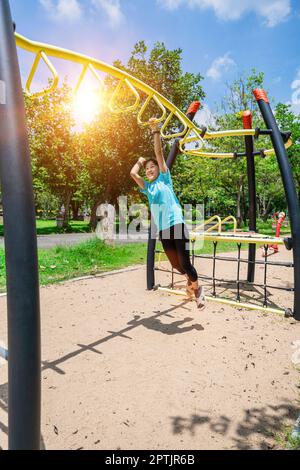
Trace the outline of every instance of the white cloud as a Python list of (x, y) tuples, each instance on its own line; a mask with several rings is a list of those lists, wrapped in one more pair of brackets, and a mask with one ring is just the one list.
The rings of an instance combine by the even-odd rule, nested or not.
[(300, 67), (295, 78), (291, 85), (292, 92), (291, 105), (293, 112), (297, 114), (300, 114)]
[(88, 3), (92, 4), (96, 8), (98, 12), (100, 11), (105, 14), (108, 20), (108, 24), (112, 27), (117, 27), (123, 22), (124, 18), (121, 8), (120, 0), (49, 0), (39, 0), (39, 1), (51, 18), (58, 21), (63, 20), (75, 21), (81, 18), (84, 12), (84, 8), (88, 9)]
[(39, 0), (40, 3), (50, 15), (54, 19), (59, 21), (62, 20), (75, 21), (79, 19), (82, 14), (82, 10), (78, 0)]
[(124, 16), (121, 9), (120, 0), (92, 0), (93, 5), (99, 9), (100, 9), (105, 12), (106, 15), (108, 19), (110, 26), (115, 27), (119, 26), (123, 21), (124, 20)]
[(207, 72), (207, 76), (213, 79), (213, 80), (217, 80), (221, 78), (223, 73), (227, 72), (231, 69), (236, 67), (236, 65), (235, 61), (231, 58), (229, 53), (227, 53), (223, 56), (219, 57), (214, 60)]
[(162, 5), (165, 8), (171, 10), (178, 8), (183, 1), (181, 0), (157, 0), (157, 3)]
[(247, 13), (253, 12), (264, 19), (265, 24), (269, 27), (273, 27), (287, 19), (291, 11), (291, 0), (157, 0), (157, 3), (169, 10), (175, 9), (182, 5), (192, 8), (198, 7), (202, 10), (209, 9), (213, 9), (217, 17), (225, 21), (232, 20), (237, 20)]

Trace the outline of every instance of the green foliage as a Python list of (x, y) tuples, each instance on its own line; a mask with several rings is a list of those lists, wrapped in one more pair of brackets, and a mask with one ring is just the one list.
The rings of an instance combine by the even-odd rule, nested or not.
[[(145, 263), (146, 255), (146, 244), (132, 244), (123, 246), (111, 247), (107, 246), (96, 238), (82, 244), (70, 247), (58, 247), (53, 249), (43, 250), (39, 250), (39, 274), (41, 285), (46, 285), (85, 275), (93, 275), (102, 272), (120, 268), (135, 264), (140, 264)], [(4, 250), (0, 248), (0, 290), (5, 291), (5, 275)]]
[(281, 129), (287, 131), (291, 131), (293, 144), (288, 150), (288, 155), (291, 163), (299, 197), (300, 201), (300, 115), (296, 115), (292, 110), (290, 105), (280, 103), (275, 107), (276, 118), (278, 122)]
[[(119, 195), (127, 195), (135, 200), (140, 198), (137, 188), (129, 175), (131, 168), (139, 156), (149, 157), (153, 155), (153, 143), (149, 131), (138, 126), (135, 113), (113, 114), (105, 110), (91, 125), (85, 127), (82, 133), (78, 137), (78, 145), (81, 169), (80, 182), (82, 197), (92, 206), (92, 214), (91, 223), (95, 228), (95, 210), (100, 203), (105, 202), (115, 204)], [(182, 54), (181, 49), (168, 50), (163, 43), (156, 43), (153, 49), (149, 52), (145, 42), (141, 41), (136, 44), (126, 66), (118, 61), (113, 64), (145, 82), (164, 95), (180, 108), (184, 109), (192, 100), (202, 98), (204, 93), (200, 84), (202, 78), (200, 74), (183, 73), (181, 68)], [(132, 98), (126, 89), (122, 89), (122, 94), (115, 105), (123, 107), (131, 103)], [(149, 109), (143, 117), (144, 121), (160, 112), (155, 104), (150, 104)], [(116, 80), (108, 77), (106, 81), (109, 96), (115, 88)]]
[[(145, 264), (147, 255), (146, 244), (142, 243), (115, 246), (115, 247), (108, 246), (98, 239), (95, 238), (87, 242), (70, 247), (58, 247), (53, 249), (39, 250), (39, 274), (41, 285), (51, 284), (78, 277), (89, 275), (94, 275), (99, 273), (122, 268), (132, 265)], [(0, 291), (3, 292), (6, 287), (5, 268), (4, 249), (0, 248)], [(236, 243), (218, 242), (218, 250), (221, 252), (232, 251), (236, 249)], [(211, 242), (205, 242), (204, 246), (201, 250), (197, 250), (196, 253), (212, 253), (213, 245)], [(245, 244), (242, 249), (248, 249)]]
[[(141, 201), (141, 195), (129, 175), (131, 168), (139, 156), (148, 157), (153, 156), (153, 144), (151, 135), (146, 129), (138, 126), (135, 113), (121, 113), (113, 114), (105, 107), (92, 123), (81, 129), (76, 128), (71, 111), (72, 94), (66, 83), (53, 94), (37, 98), (25, 98), (27, 113), (35, 195), (37, 208), (47, 214), (65, 204), (67, 220), (70, 204), (75, 214), (83, 204), (91, 209), (91, 227), (96, 227), (96, 207), (105, 202), (116, 204), (119, 195), (127, 195), (130, 203)], [(248, 204), (247, 169), (245, 157), (235, 160), (214, 160), (180, 155), (173, 170), (174, 188), (182, 204), (205, 204), (207, 216), (214, 214), (226, 215), (231, 214), (237, 216), (240, 227), (247, 222)], [(184, 111), (190, 102), (204, 97), (201, 74), (184, 73), (182, 69), (182, 49), (169, 50), (163, 43), (157, 42), (151, 50), (141, 40), (134, 47), (127, 64), (116, 61), (115, 65), (150, 85)], [(214, 115), (215, 129), (242, 129), (241, 110), (250, 109), (253, 115), (253, 127), (265, 128), (252, 92), (254, 88), (264, 87), (264, 73), (252, 69), (248, 75), (243, 75), (227, 85), (227, 92)], [(276, 156), (263, 159), (256, 158), (256, 172), (258, 216), (265, 220), (276, 210), (286, 210), (286, 201)], [(289, 105), (278, 104), (275, 108), (277, 119), (282, 130), (291, 130), (293, 135), (293, 146), (288, 150), (300, 199), (300, 117), (295, 115)], [(209, 149), (217, 152), (243, 152), (245, 148), (244, 138), (230, 137), (209, 141)], [(132, 103), (132, 93), (123, 87), (115, 105), (123, 107)], [(263, 137), (254, 142), (257, 149), (271, 148), (270, 137)], [(117, 84), (117, 80), (108, 75), (106, 82), (108, 100)], [(143, 119), (160, 114), (156, 104), (151, 103)], [(164, 143), (166, 156), (172, 143)], [(174, 130), (179, 124), (174, 120), (170, 125)]]
[(33, 174), (34, 187), (37, 201), (39, 200), (41, 193), (50, 192), (56, 197), (59, 202), (59, 206), (64, 204), (66, 209), (66, 217), (68, 213), (69, 204), (78, 184), (78, 176), (79, 160), (73, 132), (74, 123), (71, 113), (71, 95), (69, 87), (65, 84), (50, 95), (44, 95), (40, 97), (29, 97), (25, 95), (25, 102), (27, 115), (27, 119)]

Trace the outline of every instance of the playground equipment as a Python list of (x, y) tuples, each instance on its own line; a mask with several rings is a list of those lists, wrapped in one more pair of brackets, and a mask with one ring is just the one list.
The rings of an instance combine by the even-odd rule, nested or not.
[[(255, 156), (262, 155), (263, 151), (255, 151), (253, 137), (246, 135), (245, 142), (247, 165), (249, 201), (249, 232), (243, 233), (237, 232), (235, 219), (231, 216), (222, 220), (216, 215), (205, 221), (190, 233), (192, 258), (192, 263), (197, 258), (212, 260), (212, 276), (199, 275), (199, 279), (211, 282), (212, 296), (205, 296), (209, 300), (246, 308), (260, 310), (271, 313), (280, 313), (286, 316), (293, 316), (298, 320), (298, 295), (296, 286), (298, 281), (299, 272), (297, 267), (299, 254), (293, 228), (291, 238), (280, 238), (280, 228), (286, 214), (281, 213), (277, 224), (276, 237), (271, 237), (256, 233), (256, 205)], [(285, 187), (287, 197), (294, 209), (294, 217), (299, 217), (298, 203), (295, 199), (295, 193), (291, 194), (291, 188), (285, 179), (290, 176), (285, 171), (291, 171), (287, 169), (288, 160), (283, 145), (283, 140), (290, 141), (290, 133), (280, 133), (265, 94), (264, 90), (255, 90), (254, 94), (258, 102), (264, 118), (272, 127), (273, 131), (260, 130), (260, 134), (269, 134), (273, 142)], [(175, 289), (175, 273), (173, 269), (161, 268), (160, 263), (163, 252), (155, 249), (156, 241), (149, 238), (148, 251), (147, 288), (185, 296), (185, 291)], [(268, 266), (294, 268), (294, 287), (286, 286), (281, 284), (276, 286), (267, 283)], [(270, 305), (268, 288), (294, 293), (294, 305), (278, 308)], [(230, 262), (237, 262), (236, 280), (233, 280), (216, 278), (217, 261)], [(269, 261), (265, 259), (271, 254), (278, 251), (278, 245), (285, 245), (288, 250), (294, 249), (294, 261)], [(237, 257), (217, 256), (217, 249), (219, 241), (226, 242), (236, 242), (238, 251)], [(241, 290), (258, 287), (263, 288), (262, 303), (251, 301), (243, 302), (241, 298)], [(195, 241), (198, 237), (213, 243), (213, 255), (201, 255), (195, 253)], [(167, 288), (155, 283), (155, 271), (162, 271), (172, 273), (171, 283)], [(234, 285), (236, 292), (235, 297), (228, 298), (218, 295), (215, 284), (219, 286)], [(244, 128), (249, 130), (252, 126), (252, 116), (249, 110), (241, 114)], [(264, 274), (263, 281), (255, 283), (255, 265), (263, 265)], [(256, 246), (261, 246), (265, 261), (256, 261)], [(222, 233), (222, 226), (229, 221), (233, 221), (233, 231)], [(241, 267), (243, 263), (247, 263), (247, 280), (241, 279)], [(241, 255), (242, 244), (248, 244), (248, 258), (244, 259)], [(155, 265), (155, 253), (159, 254), (159, 266)], [(173, 157), (172, 164), (174, 163), (175, 157)]]
[[(0, 5), (0, 169), (4, 214), (7, 285), (8, 343), (8, 383), (9, 449), (40, 449), (40, 322), (38, 269), (34, 203), (29, 148), (25, 120), (24, 104), (16, 46), (34, 54), (33, 65), (25, 88), (28, 95), (41, 59), (46, 64), (53, 78), (51, 86), (39, 93), (51, 93), (58, 85), (59, 77), (49, 57), (70, 61), (83, 66), (75, 91), (80, 87), (89, 70), (99, 83), (99, 90), (106, 89), (99, 71), (113, 76), (118, 82), (109, 102), (111, 112), (137, 112), (138, 123), (142, 126), (148, 125), (143, 118), (150, 104), (154, 102), (162, 114), (157, 120), (162, 123), (161, 133), (163, 138), (175, 141), (168, 163), (169, 167), (179, 151), (194, 156), (219, 159), (226, 158), (233, 159), (247, 157), (249, 177), (249, 191), (251, 195), (251, 210), (255, 213), (254, 171), (250, 169), (256, 155), (267, 156), (276, 154), (284, 185), (290, 217), (292, 236), (290, 244), (293, 249), (295, 290), (294, 317), (300, 321), (300, 217), (298, 201), (290, 167), (285, 148), (291, 145), (290, 135), (279, 131), (265, 92), (257, 89), (255, 95), (267, 128), (262, 130), (244, 126), (244, 129), (212, 132), (198, 126), (192, 121), (195, 109), (186, 115), (164, 97), (146, 84), (121, 70), (92, 58), (59, 48), (28, 40), (17, 34), (14, 38), (14, 29), (10, 11), (9, 0), (1, 0)], [(215, 153), (205, 150), (205, 141), (228, 136), (244, 136), (246, 141), (246, 153)], [(270, 135), (274, 149), (256, 152), (252, 150), (253, 138), (260, 135)], [(117, 101), (124, 86), (132, 96), (133, 102), (121, 108)], [(249, 277), (253, 276), (253, 264), (255, 241), (254, 237), (249, 244)], [(148, 250), (148, 269), (151, 264), (152, 253)], [(250, 230), (255, 230), (253, 216)], [(192, 144), (195, 148), (189, 148), (188, 144)], [(18, 229), (14, 226), (18, 220)], [(175, 130), (167, 131), (172, 126)]]
[[(285, 221), (286, 215), (284, 212), (277, 212), (273, 214), (272, 218), (274, 222), (271, 227), (276, 229), (276, 237), (279, 238), (280, 236), (281, 227), (284, 221)], [(268, 253), (263, 252), (263, 256), (270, 256), (271, 254), (275, 254), (279, 252), (279, 249), (278, 244), (273, 244), (269, 246), (269, 249), (272, 250), (272, 253)]]
[[(283, 261), (261, 261), (257, 260), (251, 261), (242, 257), (242, 244), (261, 246), (263, 249), (264, 257), (267, 258), (270, 247), (286, 244), (287, 247), (288, 240), (284, 240), (280, 238), (274, 238), (259, 234), (253, 234), (236, 232), (236, 222), (233, 216), (229, 216), (222, 220), (219, 216), (215, 216), (203, 223), (190, 233), (192, 260), (193, 266), (197, 258), (213, 261), (212, 262), (212, 276), (202, 274), (198, 275), (199, 279), (206, 281), (211, 281), (212, 295), (206, 295), (207, 301), (213, 301), (242, 308), (260, 310), (271, 313), (279, 313), (289, 317), (294, 315), (291, 308), (277, 308), (269, 305), (269, 289), (291, 292), (294, 292), (294, 288), (289, 286), (277, 285), (271, 285), (267, 283), (268, 266), (274, 266), (292, 268), (294, 267), (293, 262)], [(170, 287), (163, 287), (159, 285), (153, 287), (160, 291), (177, 295), (186, 296), (186, 291), (175, 289), (175, 274), (182, 276), (180, 273), (176, 273), (173, 268), (171, 270), (161, 266), (160, 263), (163, 251), (155, 250), (159, 255), (159, 263), (154, 269), (158, 271), (168, 272), (172, 275)], [(241, 279), (241, 265), (244, 263), (253, 266), (258, 265), (263, 267), (263, 282), (255, 282)], [(237, 264), (236, 275), (236, 280), (220, 278), (216, 277), (217, 261)], [(255, 288), (258, 287), (263, 289), (262, 302), (252, 301), (244, 302), (241, 298), (243, 287), (248, 285)], [(217, 254), (218, 243), (222, 241), (228, 243), (237, 243), (237, 257)], [(195, 247), (195, 241), (199, 237), (205, 241), (209, 241), (213, 243), (213, 255), (201, 254), (196, 254)], [(229, 283), (236, 292), (235, 297), (223, 297), (217, 294), (217, 286), (226, 286), (226, 290)], [(235, 221), (233, 231), (231, 232), (222, 232), (222, 227), (227, 219)], [(203, 231), (203, 228), (209, 224), (212, 219), (217, 219), (217, 224)], [(215, 229), (216, 227), (218, 231), (211, 231)]]

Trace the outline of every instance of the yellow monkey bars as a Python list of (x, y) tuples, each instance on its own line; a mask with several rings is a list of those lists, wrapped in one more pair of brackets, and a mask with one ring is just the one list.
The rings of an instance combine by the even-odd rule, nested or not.
[[(145, 126), (149, 123), (142, 120), (143, 116), (151, 101), (155, 102), (157, 106), (161, 111), (161, 114), (157, 121), (162, 123), (161, 134), (164, 139), (182, 138), (179, 141), (179, 147), (181, 152), (188, 155), (222, 159), (227, 158), (236, 158), (236, 153), (216, 153), (203, 151), (205, 140), (234, 136), (238, 137), (247, 136), (253, 136), (257, 133), (255, 129), (230, 130), (214, 132), (206, 131), (203, 136), (203, 130), (194, 123), (189, 120), (187, 116), (162, 95), (143, 82), (124, 71), (93, 58), (61, 48), (29, 40), (17, 33), (15, 34), (17, 46), (26, 51), (35, 54), (35, 58), (25, 87), (25, 91), (28, 95), (32, 95), (31, 90), (31, 86), (39, 65), (41, 59), (44, 61), (51, 73), (53, 80), (49, 88), (34, 94), (39, 95), (52, 92), (58, 87), (59, 77), (49, 57), (54, 58), (61, 59), (75, 63), (81, 64), (83, 68), (74, 91), (77, 92), (85, 77), (89, 70), (98, 81), (100, 89), (104, 89), (104, 83), (98, 72), (103, 72), (117, 78), (119, 82), (110, 99), (109, 104), (110, 112), (119, 113), (133, 111), (137, 111), (140, 105), (141, 107), (137, 115), (137, 120), (140, 125)], [(126, 107), (121, 107), (116, 104), (117, 97), (120, 93), (123, 86), (127, 88), (135, 99), (134, 103)], [(173, 118), (177, 119), (183, 127), (183, 130), (171, 133), (166, 133), (167, 126)], [(194, 143), (197, 147), (192, 149), (185, 148), (185, 144)], [(145, 102), (141, 104), (141, 97), (139, 91), (145, 94), (146, 98)], [(274, 149), (264, 151), (264, 155), (270, 155), (274, 154)], [(287, 148), (292, 144), (291, 139), (286, 144)]]

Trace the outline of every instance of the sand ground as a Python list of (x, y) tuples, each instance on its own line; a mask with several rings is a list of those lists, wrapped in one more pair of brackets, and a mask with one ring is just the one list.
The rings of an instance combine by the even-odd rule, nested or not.
[[(41, 288), (42, 324), (42, 446), (47, 449), (261, 449), (278, 447), (276, 436), (287, 425), (292, 425), (300, 411), (299, 398), (299, 365), (295, 364), (293, 343), (300, 340), (300, 323), (276, 314), (241, 309), (209, 302), (205, 310), (199, 313), (194, 302), (168, 294), (145, 290), (146, 266), (137, 266), (119, 273)], [(2, 448), (7, 448), (7, 367), (2, 361), (0, 369), (0, 443)], [(292, 284), (292, 270), (288, 268), (272, 268), (269, 272), (273, 284)], [(272, 304), (292, 306), (292, 294), (270, 290)], [(0, 340), (5, 343), (6, 333), (5, 315), (6, 309), (6, 297), (1, 297), (0, 302), (1, 313)], [(219, 262), (218, 275), (234, 278), (236, 269), (233, 264)], [(209, 273), (210, 262), (197, 260), (199, 271)], [(157, 281), (166, 285), (170, 279), (168, 273), (157, 273)], [(276, 259), (291, 259), (291, 254), (282, 250)], [(254, 289), (257, 298), (261, 297), (261, 289)], [(258, 279), (262, 278), (263, 271), (258, 268)], [(254, 294), (246, 290), (245, 295), (250, 297)]]

